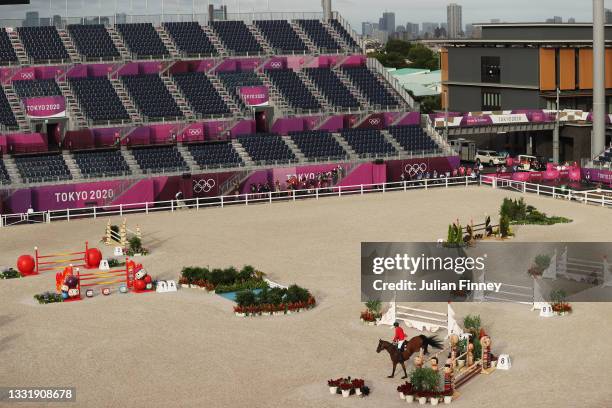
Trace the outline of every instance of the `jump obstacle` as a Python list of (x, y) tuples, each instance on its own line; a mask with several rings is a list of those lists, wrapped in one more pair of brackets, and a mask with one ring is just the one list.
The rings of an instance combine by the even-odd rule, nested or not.
[(564, 250), (559, 256), (556, 249), (551, 258), (551, 262), (549, 266), (544, 272), (541, 277), (551, 279), (564, 278), (568, 280), (606, 286), (612, 286), (612, 273), (609, 263), (605, 257), (600, 261), (595, 261), (577, 258), (568, 257), (568, 249), (566, 246)]
[(441, 329), (447, 330), (446, 338), (453, 334), (460, 336), (464, 336), (464, 331), (459, 325), (456, 320), (454, 311), (449, 303), (447, 307), (447, 313), (444, 313), (421, 309), (398, 305), (395, 300), (390, 303), (388, 311), (382, 316), (378, 324), (381, 325), (393, 325), (396, 321), (405, 323), (410, 328), (414, 328), (420, 331), (428, 331), (434, 333)]
[(101, 259), (101, 253), (98, 249), (89, 247), (88, 242), (85, 242), (85, 247), (83, 251), (79, 251), (48, 254), (41, 254), (37, 246), (35, 249), (35, 253), (34, 257), (27, 255), (21, 255), (17, 260), (17, 268), (23, 276), (36, 275), (42, 272), (55, 271), (60, 271), (70, 266), (90, 269), (99, 267)]
[(142, 239), (141, 229), (137, 224), (135, 231), (131, 231), (127, 226), (127, 220), (125, 217), (123, 221), (120, 225), (118, 233), (112, 229), (111, 221), (109, 220), (107, 224), (106, 229), (104, 240), (105, 244), (110, 246), (115, 245), (119, 245), (123, 247), (127, 246), (129, 242), (130, 236), (135, 237)]

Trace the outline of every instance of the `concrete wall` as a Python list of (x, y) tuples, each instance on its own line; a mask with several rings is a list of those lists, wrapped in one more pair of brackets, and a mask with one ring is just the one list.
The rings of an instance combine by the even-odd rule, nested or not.
[(460, 82), (481, 83), (481, 56), (491, 56), (500, 57), (501, 75), (500, 83), (507, 85), (534, 86), (539, 86), (539, 50), (527, 48), (496, 48), (474, 47), (462, 47), (458, 48), (448, 48), (449, 82)]
[[(482, 32), (482, 39), (489, 40), (548, 40), (552, 41), (565, 40), (569, 41), (576, 40), (592, 40), (593, 36), (592, 25), (579, 26), (565, 25), (555, 25), (553, 26), (524, 26), (520, 27), (514, 26), (499, 26), (483, 27)], [(605, 38), (612, 41), (612, 26), (606, 26)]]

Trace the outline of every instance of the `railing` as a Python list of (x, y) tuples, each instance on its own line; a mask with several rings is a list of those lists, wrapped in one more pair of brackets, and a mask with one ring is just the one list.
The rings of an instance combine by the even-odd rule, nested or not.
[(601, 189), (585, 191), (579, 191), (567, 188), (563, 188), (532, 183), (521, 181), (505, 179), (493, 176), (483, 175), (480, 177), (481, 185), (490, 186), (495, 189), (506, 189), (511, 190), (525, 194), (529, 193), (558, 199), (577, 202), (583, 204), (588, 204), (606, 207), (612, 207), (612, 190)]
[(49, 223), (53, 221), (69, 221), (78, 219), (95, 218), (102, 216), (122, 216), (134, 213), (142, 213), (147, 214), (164, 211), (197, 210), (208, 208), (223, 208), (227, 206), (261, 204), (285, 201), (295, 201), (299, 199), (318, 199), (328, 197), (340, 197), (354, 195), (362, 195), (372, 193), (384, 193), (394, 191), (407, 191), (416, 189), (445, 188), (456, 186), (469, 187), (480, 183), (477, 178), (469, 177), (445, 177), (443, 178), (373, 184), (365, 184), (301, 190), (292, 190), (280, 192), (273, 192), (197, 198), (189, 199), (101, 206), (94, 207), (13, 214), (4, 214), (0, 216), (0, 227), (4, 227), (22, 224), (43, 223)]
[(339, 12), (333, 11), (332, 13), (333, 19), (337, 20), (340, 24), (349, 34), (357, 43), (361, 49), (361, 51), (365, 54), (366, 47), (362, 37), (354, 30), (352, 28), (348, 22), (341, 16)]
[(367, 58), (367, 67), (374, 70), (384, 78), (392, 87), (400, 96), (410, 107), (413, 111), (419, 111), (419, 105), (413, 98), (405, 89), (399, 81), (387, 71), (385, 67), (377, 60), (373, 58)]

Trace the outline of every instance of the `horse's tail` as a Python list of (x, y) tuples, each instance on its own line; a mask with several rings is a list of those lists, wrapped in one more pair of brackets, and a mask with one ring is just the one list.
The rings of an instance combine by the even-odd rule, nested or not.
[(443, 343), (436, 335), (432, 336), (419, 335), (422, 340), (422, 347), (425, 348), (426, 346), (430, 346), (437, 349), (443, 349)]

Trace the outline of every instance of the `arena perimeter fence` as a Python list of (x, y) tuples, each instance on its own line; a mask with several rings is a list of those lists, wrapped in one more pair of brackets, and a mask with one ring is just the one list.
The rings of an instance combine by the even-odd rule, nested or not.
[(68, 221), (80, 219), (114, 216), (142, 213), (146, 214), (164, 211), (176, 211), (195, 210), (240, 205), (248, 205), (308, 199), (317, 199), (331, 197), (339, 197), (398, 191), (406, 191), (420, 189), (459, 187), (468, 187), (480, 184), (480, 179), (472, 177), (447, 177), (435, 179), (428, 179), (346, 186), (341, 186), (277, 192), (255, 193), (163, 201), (100, 206), (75, 209), (55, 210), (15, 214), (4, 214), (0, 216), (0, 227), (5, 227), (22, 224), (49, 223), (53, 221)]
[(305, 199), (318, 199), (328, 197), (338, 197), (419, 189), (442, 188), (478, 185), (547, 197), (612, 208), (612, 190), (599, 189), (595, 190), (581, 191), (521, 181), (505, 179), (490, 175), (483, 175), (479, 178), (469, 177), (454, 177), (393, 182), (301, 190), (294, 190), (279, 192), (256, 193), (187, 199), (103, 206), (16, 214), (4, 214), (0, 216), (0, 228), (19, 224), (48, 223), (56, 221), (115, 216), (122, 216), (135, 213), (151, 213), (163, 211), (172, 211), (197, 210), (205, 208), (270, 203), (281, 201), (293, 201)]

